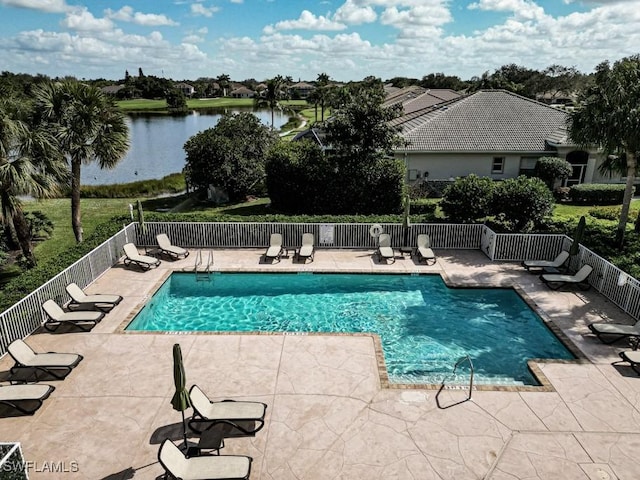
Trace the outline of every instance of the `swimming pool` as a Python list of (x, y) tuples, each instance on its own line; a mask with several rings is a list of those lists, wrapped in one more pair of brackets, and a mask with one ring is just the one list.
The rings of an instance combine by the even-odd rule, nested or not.
[(468, 353), (475, 366), (476, 384), (537, 385), (536, 379), (529, 372), (526, 361), (532, 358), (573, 359), (572, 355), (513, 289), (449, 289), (438, 275), (318, 274), (225, 273), (212, 275), (211, 281), (196, 281), (193, 274), (173, 273), (126, 328), (127, 330), (162, 331), (370, 332), (380, 335), (390, 382), (398, 383), (440, 383), (445, 376), (449, 380), (455, 362)]

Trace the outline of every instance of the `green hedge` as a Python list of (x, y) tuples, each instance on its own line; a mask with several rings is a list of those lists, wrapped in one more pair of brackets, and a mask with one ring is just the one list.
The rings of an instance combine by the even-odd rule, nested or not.
[(569, 198), (570, 202), (578, 204), (601, 205), (606, 205), (621, 204), (623, 201), (625, 186), (624, 184), (581, 184), (570, 187)]
[[(216, 213), (199, 212), (187, 213), (165, 213), (151, 212), (145, 215), (145, 222), (262, 222), (285, 223), (402, 223), (403, 214), (371, 215), (289, 215), (283, 214), (261, 215), (232, 215)], [(434, 223), (432, 215), (428, 213), (414, 212), (412, 203), (410, 219), (412, 223)]]

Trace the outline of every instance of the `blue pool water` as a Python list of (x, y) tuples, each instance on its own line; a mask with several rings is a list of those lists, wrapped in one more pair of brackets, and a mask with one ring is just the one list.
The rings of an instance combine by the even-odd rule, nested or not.
[[(528, 370), (526, 360), (532, 358), (571, 359), (572, 355), (514, 290), (508, 289), (450, 289), (438, 275), (286, 274), (214, 274), (209, 281), (197, 282), (192, 274), (173, 273), (129, 325), (126, 330), (163, 331), (367, 332), (380, 334), (390, 381), (397, 383), (434, 383), (456, 381), (451, 375), (456, 360), (468, 353), (474, 364), (477, 384), (535, 385), (536, 381)], [(468, 381), (468, 373), (461, 369), (459, 381)]]

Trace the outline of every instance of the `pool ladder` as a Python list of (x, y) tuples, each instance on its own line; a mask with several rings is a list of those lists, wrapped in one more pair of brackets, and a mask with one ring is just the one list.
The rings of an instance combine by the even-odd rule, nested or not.
[(467, 353), (465, 356), (458, 359), (454, 366), (453, 373), (455, 375), (458, 366), (466, 361), (468, 362), (470, 369), (470, 375), (469, 392), (468, 399), (470, 401), (473, 388), (474, 378), (474, 366), (470, 357)]
[(208, 253), (206, 265), (204, 265), (203, 260), (202, 251), (203, 250), (199, 249), (196, 256), (194, 268), (195, 276), (197, 281), (211, 281), (212, 268), (214, 263), (212, 250), (209, 250)]
[(465, 356), (459, 358), (456, 362), (453, 369), (452, 375), (455, 375), (458, 366), (465, 362), (468, 362), (470, 369), (470, 373), (469, 392), (467, 398), (457, 402), (447, 405), (442, 405), (439, 398), (441, 393), (446, 387), (446, 381), (444, 378), (435, 398), (437, 404), (439, 408), (444, 409), (449, 408), (453, 406), (458, 405), (467, 401), (471, 400), (472, 396), (472, 392), (474, 383), (474, 366), (470, 357), (467, 353)]

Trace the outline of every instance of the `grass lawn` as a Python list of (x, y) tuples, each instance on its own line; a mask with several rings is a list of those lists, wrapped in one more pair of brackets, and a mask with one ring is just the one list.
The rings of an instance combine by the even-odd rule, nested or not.
[[(34, 250), (38, 261), (53, 257), (75, 243), (75, 239), (71, 225), (71, 199), (56, 199), (24, 202), (24, 211), (33, 211), (38, 210), (44, 213), (54, 224), (54, 229), (51, 237), (47, 240), (36, 244)], [(96, 226), (117, 215), (128, 215), (130, 202), (135, 205), (136, 199), (81, 199), (82, 222), (85, 238), (92, 234)]]
[[(254, 103), (253, 99), (240, 99), (224, 97), (225, 98), (199, 99), (191, 99), (186, 102), (189, 109), (205, 109), (229, 107), (253, 107)], [(118, 107), (125, 112), (157, 112), (167, 113), (167, 107), (166, 100), (162, 99), (155, 100), (143, 99), (136, 99), (132, 100), (125, 100), (117, 102)], [(306, 100), (289, 100), (281, 103), (293, 107), (303, 107), (307, 106)]]

